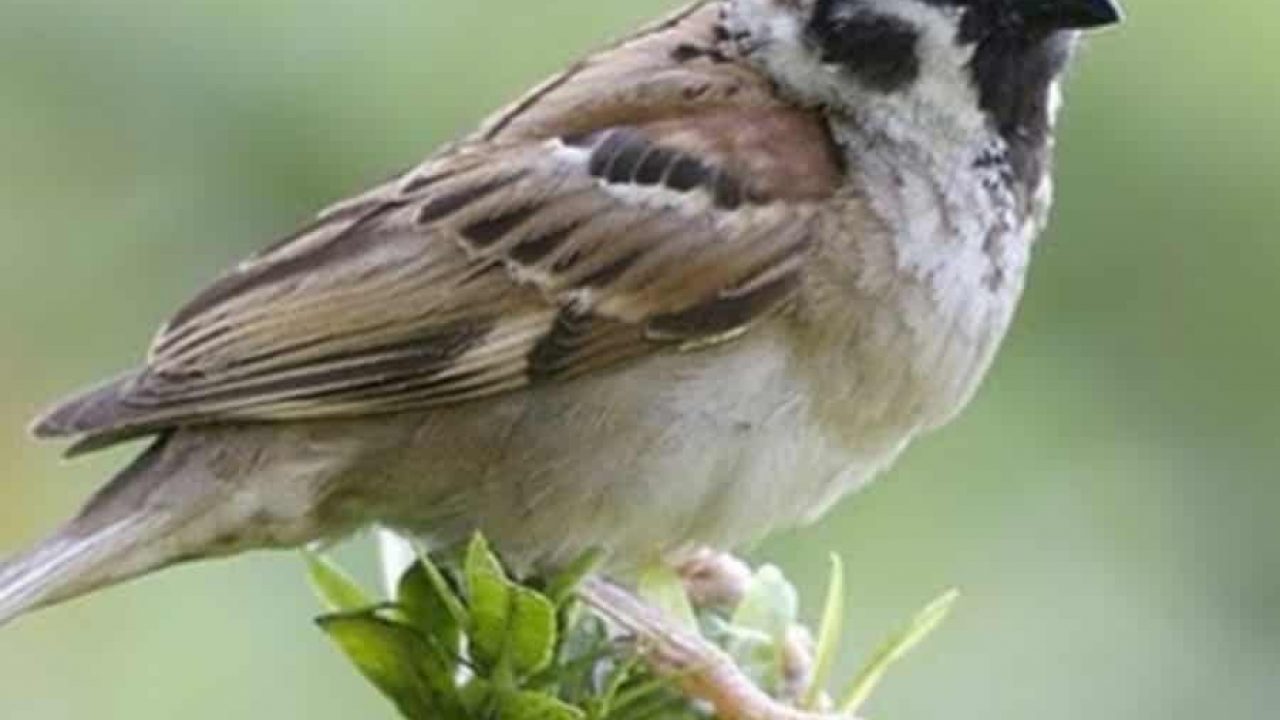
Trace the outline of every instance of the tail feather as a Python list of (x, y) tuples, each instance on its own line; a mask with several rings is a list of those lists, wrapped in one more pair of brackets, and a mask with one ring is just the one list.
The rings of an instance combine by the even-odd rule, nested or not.
[(191, 556), (208, 555), (211, 537), (237, 519), (220, 511), (223, 489), (185, 463), (191, 454), (175, 448), (168, 437), (162, 437), (121, 472), (86, 504), (79, 516), (34, 548), (0, 563), (0, 626), (32, 610), (62, 602), (164, 567)]
[(148, 570), (154, 559), (139, 551), (140, 546), (155, 536), (158, 524), (153, 517), (133, 516), (109, 524), (80, 537), (72, 531), (57, 534), (27, 552), (0, 565), (0, 626), (23, 614), (42, 607), (74, 598), (106, 585), (123, 581)]
[[(324, 485), (316, 479), (334, 468), (318, 463), (314, 472), (300, 472), (300, 463), (269, 464), (265, 462), (261, 442), (276, 442), (274, 432), (259, 432), (257, 428), (227, 428), (166, 432), (90, 500), (71, 523), (32, 549), (0, 564), (0, 626), (25, 613), (188, 560), (224, 556), (257, 548), (297, 546), (336, 529), (318, 518), (317, 505), (325, 495), (315, 492)], [(254, 473), (231, 477), (226, 472), (226, 458), (237, 453), (264, 462)]]

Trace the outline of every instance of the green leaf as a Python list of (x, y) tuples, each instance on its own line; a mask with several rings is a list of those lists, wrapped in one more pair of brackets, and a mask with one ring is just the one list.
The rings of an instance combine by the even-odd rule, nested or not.
[(549, 600), (535, 591), (521, 587), (512, 587), (511, 616), (508, 625), (510, 632), (507, 644), (511, 666), (518, 676), (526, 676), (540, 672), (549, 665), (553, 657), (557, 635), (555, 609)]
[(424, 552), (419, 552), (420, 560), (426, 575), (434, 590), (446, 609), (458, 625), (464, 627), (468, 625), (470, 614), (466, 607), (455, 591), (453, 586), (436, 563)]
[(831, 568), (826, 597), (820, 623), (811, 684), (804, 697), (802, 707), (812, 710), (817, 708), (827, 685), (835, 660), (843, 630), (846, 594), (843, 562), (840, 556), (833, 554), (830, 559)]
[(851, 715), (856, 714), (883, 678), (889, 667), (917, 646), (945, 620), (959, 597), (959, 592), (953, 589), (941, 596), (914, 617), (910, 624), (883, 644), (860, 673), (840, 707), (843, 712)]
[(756, 572), (731, 620), (734, 631), (726, 648), (732, 656), (739, 659), (743, 667), (759, 686), (768, 692), (775, 693), (782, 688), (785, 672), (784, 648), (790, 628), (797, 623), (799, 601), (795, 588), (787, 581), (778, 568), (767, 564)]
[(585, 705), (603, 695), (608, 695), (600, 688), (607, 687), (617, 665), (612, 657), (614, 648), (610, 641), (607, 628), (601, 619), (581, 606), (574, 606), (560, 614), (561, 624), (559, 645), (554, 663), (536, 679), (541, 683), (558, 687), (558, 697), (579, 705)]
[(604, 558), (604, 553), (598, 549), (586, 552), (558, 574), (548, 583), (545, 594), (557, 608), (563, 607), (572, 597), (582, 580), (593, 573), (600, 565)]
[(683, 583), (675, 571), (665, 564), (655, 563), (644, 569), (638, 578), (637, 587), (639, 596), (665, 614), (668, 620), (673, 622), (679, 627), (692, 632), (698, 632), (697, 619), (689, 600)]
[(732, 617), (732, 625), (756, 630), (771, 638), (780, 645), (784, 642), (790, 629), (797, 622), (798, 606), (798, 597), (795, 589), (775, 566), (765, 565), (756, 572), (741, 602)]
[(350, 612), (370, 607), (375, 603), (355, 581), (338, 566), (329, 559), (319, 554), (309, 551), (303, 553), (307, 564), (309, 577), (315, 591), (326, 608), (330, 612)]
[(498, 704), (499, 712), (497, 716), (505, 720), (581, 720), (586, 717), (584, 712), (548, 695), (534, 692), (501, 693)]
[(380, 618), (371, 613), (334, 615), (319, 619), (318, 624), (340, 647), (361, 673), (398, 707), (402, 715), (411, 720), (465, 720), (468, 716), (461, 705), (453, 680), (456, 669), (449, 658), (427, 642), (409, 626)]
[(469, 547), (465, 563), (465, 570), (470, 598), (470, 619), (469, 634), (473, 656), (482, 666), (499, 671), (506, 670), (518, 677), (531, 675), (545, 668), (552, 660), (556, 643), (556, 624), (555, 609), (550, 600), (535, 591), (511, 582), (484, 540), (477, 534)]
[(584, 720), (586, 716), (583, 711), (544, 693), (502, 688), (484, 678), (474, 678), (463, 692), (466, 699), (466, 705), (474, 716), (507, 720)]
[(714, 629), (714, 634), (742, 672), (757, 686), (769, 694), (776, 694), (782, 685), (783, 673), (781, 645), (774, 639), (760, 630), (724, 623), (717, 627), (713, 616), (710, 620)]
[(594, 718), (610, 717), (615, 703), (624, 687), (636, 673), (641, 661), (637, 658), (633, 657), (628, 659), (611, 663), (608, 675), (602, 681), (597, 695), (589, 700), (590, 716)]
[(607, 716), (607, 720), (701, 720), (705, 720), (710, 716), (694, 708), (693, 704), (673, 689), (668, 679), (654, 678), (636, 684), (620, 696)]
[(454, 655), (458, 654), (466, 613), (461, 603), (437, 569), (434, 577), (429, 569), (435, 567), (425, 558), (412, 566), (400, 579), (397, 591), (397, 602), (407, 621), (428, 637), (432, 638), (447, 652)]

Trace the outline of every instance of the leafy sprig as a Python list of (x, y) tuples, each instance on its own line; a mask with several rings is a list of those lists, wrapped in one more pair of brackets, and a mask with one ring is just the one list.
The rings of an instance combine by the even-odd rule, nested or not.
[[(514, 580), (482, 537), (476, 535), (461, 558), (432, 558), (423, 553), (400, 577), (391, 600), (377, 602), (332, 561), (315, 554), (306, 555), (311, 580), (327, 612), (316, 621), (356, 667), (409, 720), (642, 720), (646, 718), (706, 720), (710, 715), (644, 664), (634, 644), (611, 629), (603, 619), (575, 601), (574, 588), (597, 564), (589, 555), (556, 577)], [(745, 674), (767, 692), (811, 710), (831, 708), (832, 703), (825, 691), (837, 653), (844, 614), (845, 591), (842, 566), (835, 557), (815, 650), (800, 649), (807, 663), (806, 686), (794, 688), (799, 599), (794, 588), (775, 567), (757, 569), (737, 607), (726, 609), (693, 609), (674, 573), (655, 572), (644, 575), (639, 590), (649, 602), (728, 652)], [(846, 693), (838, 710), (851, 716), (860, 709), (892, 664), (917, 645), (945, 619), (956, 598), (954, 590), (933, 603), (879, 648)]]

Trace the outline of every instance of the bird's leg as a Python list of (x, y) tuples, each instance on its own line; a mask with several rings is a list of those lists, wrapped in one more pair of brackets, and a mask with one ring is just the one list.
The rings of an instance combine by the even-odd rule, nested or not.
[(730, 554), (703, 547), (698, 549), (675, 563), (675, 570), (681, 579), (691, 603), (697, 608), (718, 608), (729, 609), (736, 608), (742, 601), (750, 585), (753, 575), (752, 571), (746, 563)]
[[(695, 551), (675, 564), (675, 569), (682, 581), (691, 603), (698, 608), (735, 609), (742, 601), (749, 588), (753, 575), (751, 568), (743, 561), (730, 554), (704, 547)], [(804, 696), (812, 680), (814, 660), (814, 639), (808, 629), (796, 624), (788, 632), (782, 648), (783, 668), (783, 697), (797, 701)]]
[(673, 624), (659, 612), (623, 589), (599, 578), (588, 578), (578, 591), (584, 603), (634, 637), (644, 658), (657, 673), (671, 679), (684, 694), (711, 706), (718, 720), (852, 720), (851, 716), (818, 713), (796, 709), (770, 697), (745, 676), (728, 655), (697, 634)]

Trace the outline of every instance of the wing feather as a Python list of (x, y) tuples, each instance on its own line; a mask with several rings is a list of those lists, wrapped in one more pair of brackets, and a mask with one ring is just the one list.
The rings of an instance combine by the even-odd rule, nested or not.
[(58, 407), (35, 426), (41, 435), (88, 434), (76, 447), (85, 450), (176, 425), (244, 420), (269, 421), (416, 410), (512, 391), (534, 383), (569, 378), (669, 348), (692, 348), (732, 338), (789, 302), (808, 254), (819, 201), (831, 195), (843, 174), (824, 125), (813, 114), (783, 105), (764, 81), (743, 66), (673, 48), (716, 41), (714, 8), (702, 6), (582, 64), (487, 123), (481, 133), (377, 189), (323, 213), (317, 222), (240, 264), (179, 310), (155, 338), (145, 367)]

